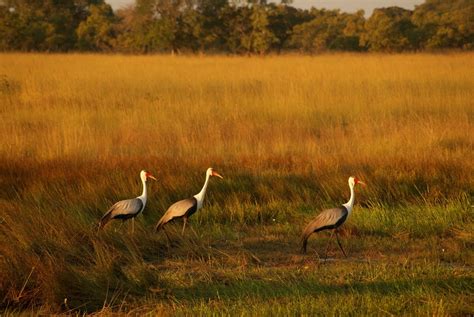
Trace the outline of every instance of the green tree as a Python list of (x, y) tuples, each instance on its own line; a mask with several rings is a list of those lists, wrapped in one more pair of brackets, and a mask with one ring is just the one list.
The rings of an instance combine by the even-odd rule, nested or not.
[[(6, 23), (2, 23), (1, 32), (11, 38), (3, 43), (9, 42), (11, 46), (10, 49), (14, 49), (28, 51), (35, 50), (58, 51), (66, 51), (74, 48), (76, 43), (76, 35), (75, 31), (80, 22), (87, 18), (89, 6), (93, 4), (98, 4), (104, 2), (101, 0), (74, 0), (68, 1), (46, 0), (4, 0), (4, 9), (1, 10), (1, 17)], [(17, 40), (12, 41), (11, 36), (13, 33)]]
[(372, 15), (365, 23), (365, 32), (361, 38), (361, 44), (367, 46), (369, 50), (374, 51), (396, 52), (406, 50), (412, 50), (417, 48), (417, 33), (415, 25), (412, 23), (411, 19), (412, 11), (397, 7), (387, 7), (389, 8), (375, 9)]
[(201, 51), (209, 50), (220, 51), (224, 50), (225, 48), (226, 37), (228, 33), (225, 27), (225, 15), (228, 10), (229, 5), (227, 0), (198, 0), (196, 10), (199, 17), (196, 21), (199, 29), (198, 34), (199, 47)]
[(290, 41), (293, 28), (297, 25), (310, 21), (312, 16), (305, 10), (297, 9), (283, 2), (278, 5), (271, 3), (268, 5), (269, 11), (269, 24), (268, 26), (270, 30), (275, 36), (277, 40), (273, 42), (272, 49), (273, 49), (279, 52), (282, 50), (290, 47)]
[(310, 14), (314, 17), (310, 22), (303, 23), (294, 27), (291, 42), (294, 47), (304, 51), (314, 53), (329, 50), (357, 50), (361, 49), (358, 44), (360, 35), (363, 29), (364, 18), (362, 10), (354, 14), (342, 13), (338, 10), (321, 10), (313, 9)]
[(116, 41), (116, 30), (115, 28), (116, 18), (110, 5), (104, 3), (97, 5), (91, 5), (89, 9), (89, 15), (86, 20), (82, 21), (79, 25), (76, 31), (78, 40), (77, 41), (77, 47), (82, 50), (105, 51), (109, 51), (113, 49)]
[(249, 6), (228, 6), (222, 11), (223, 23), (222, 27), (224, 31), (224, 49), (229, 52), (236, 54), (246, 53), (248, 50), (245, 46), (242, 41), (248, 37), (252, 29), (251, 25), (250, 18), (252, 12)]
[(427, 0), (424, 4), (417, 6), (412, 17), (412, 21), (419, 27), (421, 47), (429, 49), (451, 48), (474, 49), (474, 1), (470, 0)]
[[(119, 13), (122, 20), (119, 27), (120, 30), (126, 30), (127, 35), (121, 35), (119, 41), (119, 47), (125, 47), (129, 50), (141, 52), (145, 53), (150, 52), (179, 52), (185, 44), (194, 47), (186, 41), (190, 40), (196, 31), (195, 25), (189, 25), (199, 20), (189, 10), (195, 6), (193, 0), (137, 0), (135, 9), (133, 11), (130, 18), (123, 19), (124, 12)], [(184, 32), (190, 32), (185, 35)]]
[(24, 32), (19, 32), (23, 26), (19, 17), (18, 13), (12, 10), (8, 7), (6, 5), (2, 6), (0, 4), (0, 50), (18, 49), (22, 46), (23, 37), (21, 36)]
[(156, 0), (136, 0), (136, 4), (134, 10), (131, 12), (132, 16), (130, 20), (130, 26), (128, 34), (128, 42), (132, 51), (136, 51), (142, 53), (152, 52), (157, 50), (158, 34), (160, 28), (156, 20), (156, 10), (155, 8)]
[(428, 0), (413, 11), (395, 7), (376, 9), (370, 18), (365, 20), (363, 10), (353, 14), (340, 12), (339, 10), (297, 9), (287, 4), (291, 1), (283, 0), (278, 4), (261, 0), (136, 0), (134, 5), (120, 10), (116, 13), (102, 0), (0, 0), (0, 50), (45, 51), (67, 51), (73, 49), (100, 51), (118, 51), (139, 53), (160, 52), (220, 52), (265, 54), (269, 52), (295, 49), (312, 53), (331, 50), (346, 51), (368, 50), (392, 52), (423, 49), (474, 49), (474, 0)]
[(278, 40), (269, 28), (269, 24), (268, 13), (266, 7), (262, 5), (257, 4), (252, 6), (251, 10), (250, 21), (251, 25), (251, 29), (250, 33), (245, 35), (242, 39), (242, 46), (246, 49), (248, 53), (253, 52), (254, 53), (263, 54), (267, 52), (270, 48), (272, 44)]
[(37, 50), (44, 49), (46, 38), (53, 28), (46, 20), (45, 13), (40, 10), (42, 8), (36, 3), (32, 3), (30, 4), (25, 1), (16, 1), (10, 0), (6, 2), (5, 8), (2, 12), (2, 25), (1, 29), (2, 41), (6, 45), (10, 45), (10, 49), (26, 51)]
[(342, 18), (344, 19), (343, 25), (342, 36), (339, 36), (335, 43), (334, 42), (333, 47), (343, 50), (356, 51), (365, 49), (360, 45), (360, 36), (364, 33), (365, 29), (365, 19), (363, 10), (359, 10), (354, 14), (344, 14)]
[(115, 46), (115, 50), (123, 52), (141, 52), (136, 43), (136, 33), (135, 35), (136, 23), (135, 19), (136, 17), (136, 11), (134, 5), (129, 5), (118, 10), (115, 12), (118, 22), (116, 26), (117, 36)]
[(202, 43), (200, 40), (203, 33), (203, 17), (199, 13), (199, 12), (191, 8), (188, 8), (182, 12), (178, 20), (178, 30), (176, 36), (176, 46), (180, 48), (180, 50), (188, 51), (192, 52), (203, 51)]

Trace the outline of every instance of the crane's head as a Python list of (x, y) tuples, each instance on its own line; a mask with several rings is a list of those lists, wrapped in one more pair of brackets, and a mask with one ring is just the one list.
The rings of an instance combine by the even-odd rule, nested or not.
[(140, 173), (140, 177), (142, 180), (143, 181), (147, 181), (148, 178), (152, 179), (156, 181), (157, 179), (150, 173), (144, 170), (143, 169)]
[(224, 178), (220, 175), (220, 174), (213, 170), (214, 169), (210, 167), (209, 169), (208, 167), (206, 174), (209, 176), (216, 176), (222, 179)]
[(354, 187), (355, 185), (360, 184), (364, 186), (366, 186), (366, 184), (358, 179), (357, 177), (351, 176), (350, 178), (349, 176), (348, 182), (350, 187)]

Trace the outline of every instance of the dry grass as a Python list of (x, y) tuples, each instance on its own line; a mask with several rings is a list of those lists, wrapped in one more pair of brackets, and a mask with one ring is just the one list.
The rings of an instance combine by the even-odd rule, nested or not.
[[(433, 199), (468, 191), (471, 187), (472, 163), (472, 127), (474, 83), (469, 71), (473, 65), (472, 54), (457, 55), (405, 55), (383, 56), (334, 55), (315, 57), (232, 58), (228, 57), (168, 57), (152, 56), (140, 57), (77, 55), (3, 55), (0, 70), (4, 80), (16, 88), (7, 91), (3, 83), (2, 104), (3, 123), (0, 132), (4, 139), (0, 152), (6, 168), (21, 168), (25, 161), (43, 170), (43, 164), (102, 164), (113, 168), (124, 163), (156, 170), (165, 177), (176, 171), (202, 169), (211, 165), (253, 175), (272, 174), (314, 175), (331, 189), (351, 172), (378, 184), (373, 189), (402, 182), (400, 193), (407, 199), (415, 189)], [(390, 194), (391, 190), (382, 189), (374, 195), (379, 202), (381, 196)], [(83, 176), (91, 177), (99, 171), (92, 169), (90, 174)], [(182, 171), (177, 177), (189, 178)]]
[[(285, 314), (291, 311), (303, 314), (403, 313), (396, 304), (404, 301), (408, 312), (434, 315), (473, 313), (466, 284), (472, 280), (472, 229), (474, 101), (473, 53), (442, 55), (361, 55), (343, 54), (312, 57), (280, 56), (266, 58), (7, 54), (0, 55), (0, 138), (0, 305), (12, 312), (28, 307), (31, 312), (44, 313), (78, 309), (84, 311), (117, 311), (194, 313), (251, 313), (259, 307), (262, 314)], [(354, 173), (370, 185), (356, 194), (359, 208), (348, 223), (345, 238), (354, 257), (373, 263), (368, 265), (354, 261), (323, 269), (317, 260), (298, 256), (298, 236), (302, 225), (321, 208), (347, 200), (346, 179)], [(207, 166), (213, 166), (226, 177), (223, 181), (212, 181), (205, 209), (192, 219), (197, 235), (183, 239), (176, 233), (177, 245), (168, 250), (163, 236), (152, 234), (151, 227), (171, 202), (198, 192)], [(134, 236), (112, 229), (97, 237), (91, 227), (111, 202), (139, 194), (138, 171), (145, 168), (158, 175), (160, 182), (151, 184), (151, 199)], [(339, 309), (316, 310), (330, 298), (343, 305)], [(319, 279), (320, 270), (336, 275), (344, 269), (344, 277)], [(401, 267), (397, 274), (386, 269), (393, 260)], [(325, 247), (315, 238), (312, 251)], [(275, 297), (293, 304), (274, 305)], [(413, 280), (398, 279), (398, 274), (409, 274)], [(363, 303), (358, 312), (349, 303)], [(202, 274), (191, 272), (200, 266)]]

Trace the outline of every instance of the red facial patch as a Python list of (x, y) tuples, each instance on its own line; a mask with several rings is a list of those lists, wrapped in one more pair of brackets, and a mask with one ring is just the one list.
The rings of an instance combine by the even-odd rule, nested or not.
[(358, 178), (354, 178), (354, 184), (355, 184), (359, 183), (359, 179)]

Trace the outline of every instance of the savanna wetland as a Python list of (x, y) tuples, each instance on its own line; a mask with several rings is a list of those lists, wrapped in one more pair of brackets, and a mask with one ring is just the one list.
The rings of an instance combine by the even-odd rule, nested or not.
[[(258, 57), (214, 56), (125, 55), (1, 53), (0, 62), (0, 315), (35, 314), (229, 315), (250, 316), (279, 315), (378, 315), (465, 316), (474, 315), (474, 125), (474, 53), (364, 54), (337, 53), (312, 56), (287, 55)], [(349, 199), (348, 177), (354, 174), (368, 185), (356, 188), (354, 209), (339, 233), (347, 258), (341, 252), (328, 231), (311, 235), (307, 255), (300, 252), (300, 237), (304, 226), (323, 209), (340, 205)], [(164, 232), (155, 232), (154, 226), (172, 203), (200, 192), (208, 166), (215, 168), (224, 178), (210, 180), (203, 207), (191, 217), (183, 235), (180, 220), (167, 224), (170, 243)], [(144, 168), (158, 179), (148, 183), (148, 202), (143, 212), (135, 220), (133, 234), (130, 222), (112, 221), (98, 233), (97, 223), (113, 202), (141, 194), (140, 171)], [(329, 241), (328, 257), (322, 256)]]

